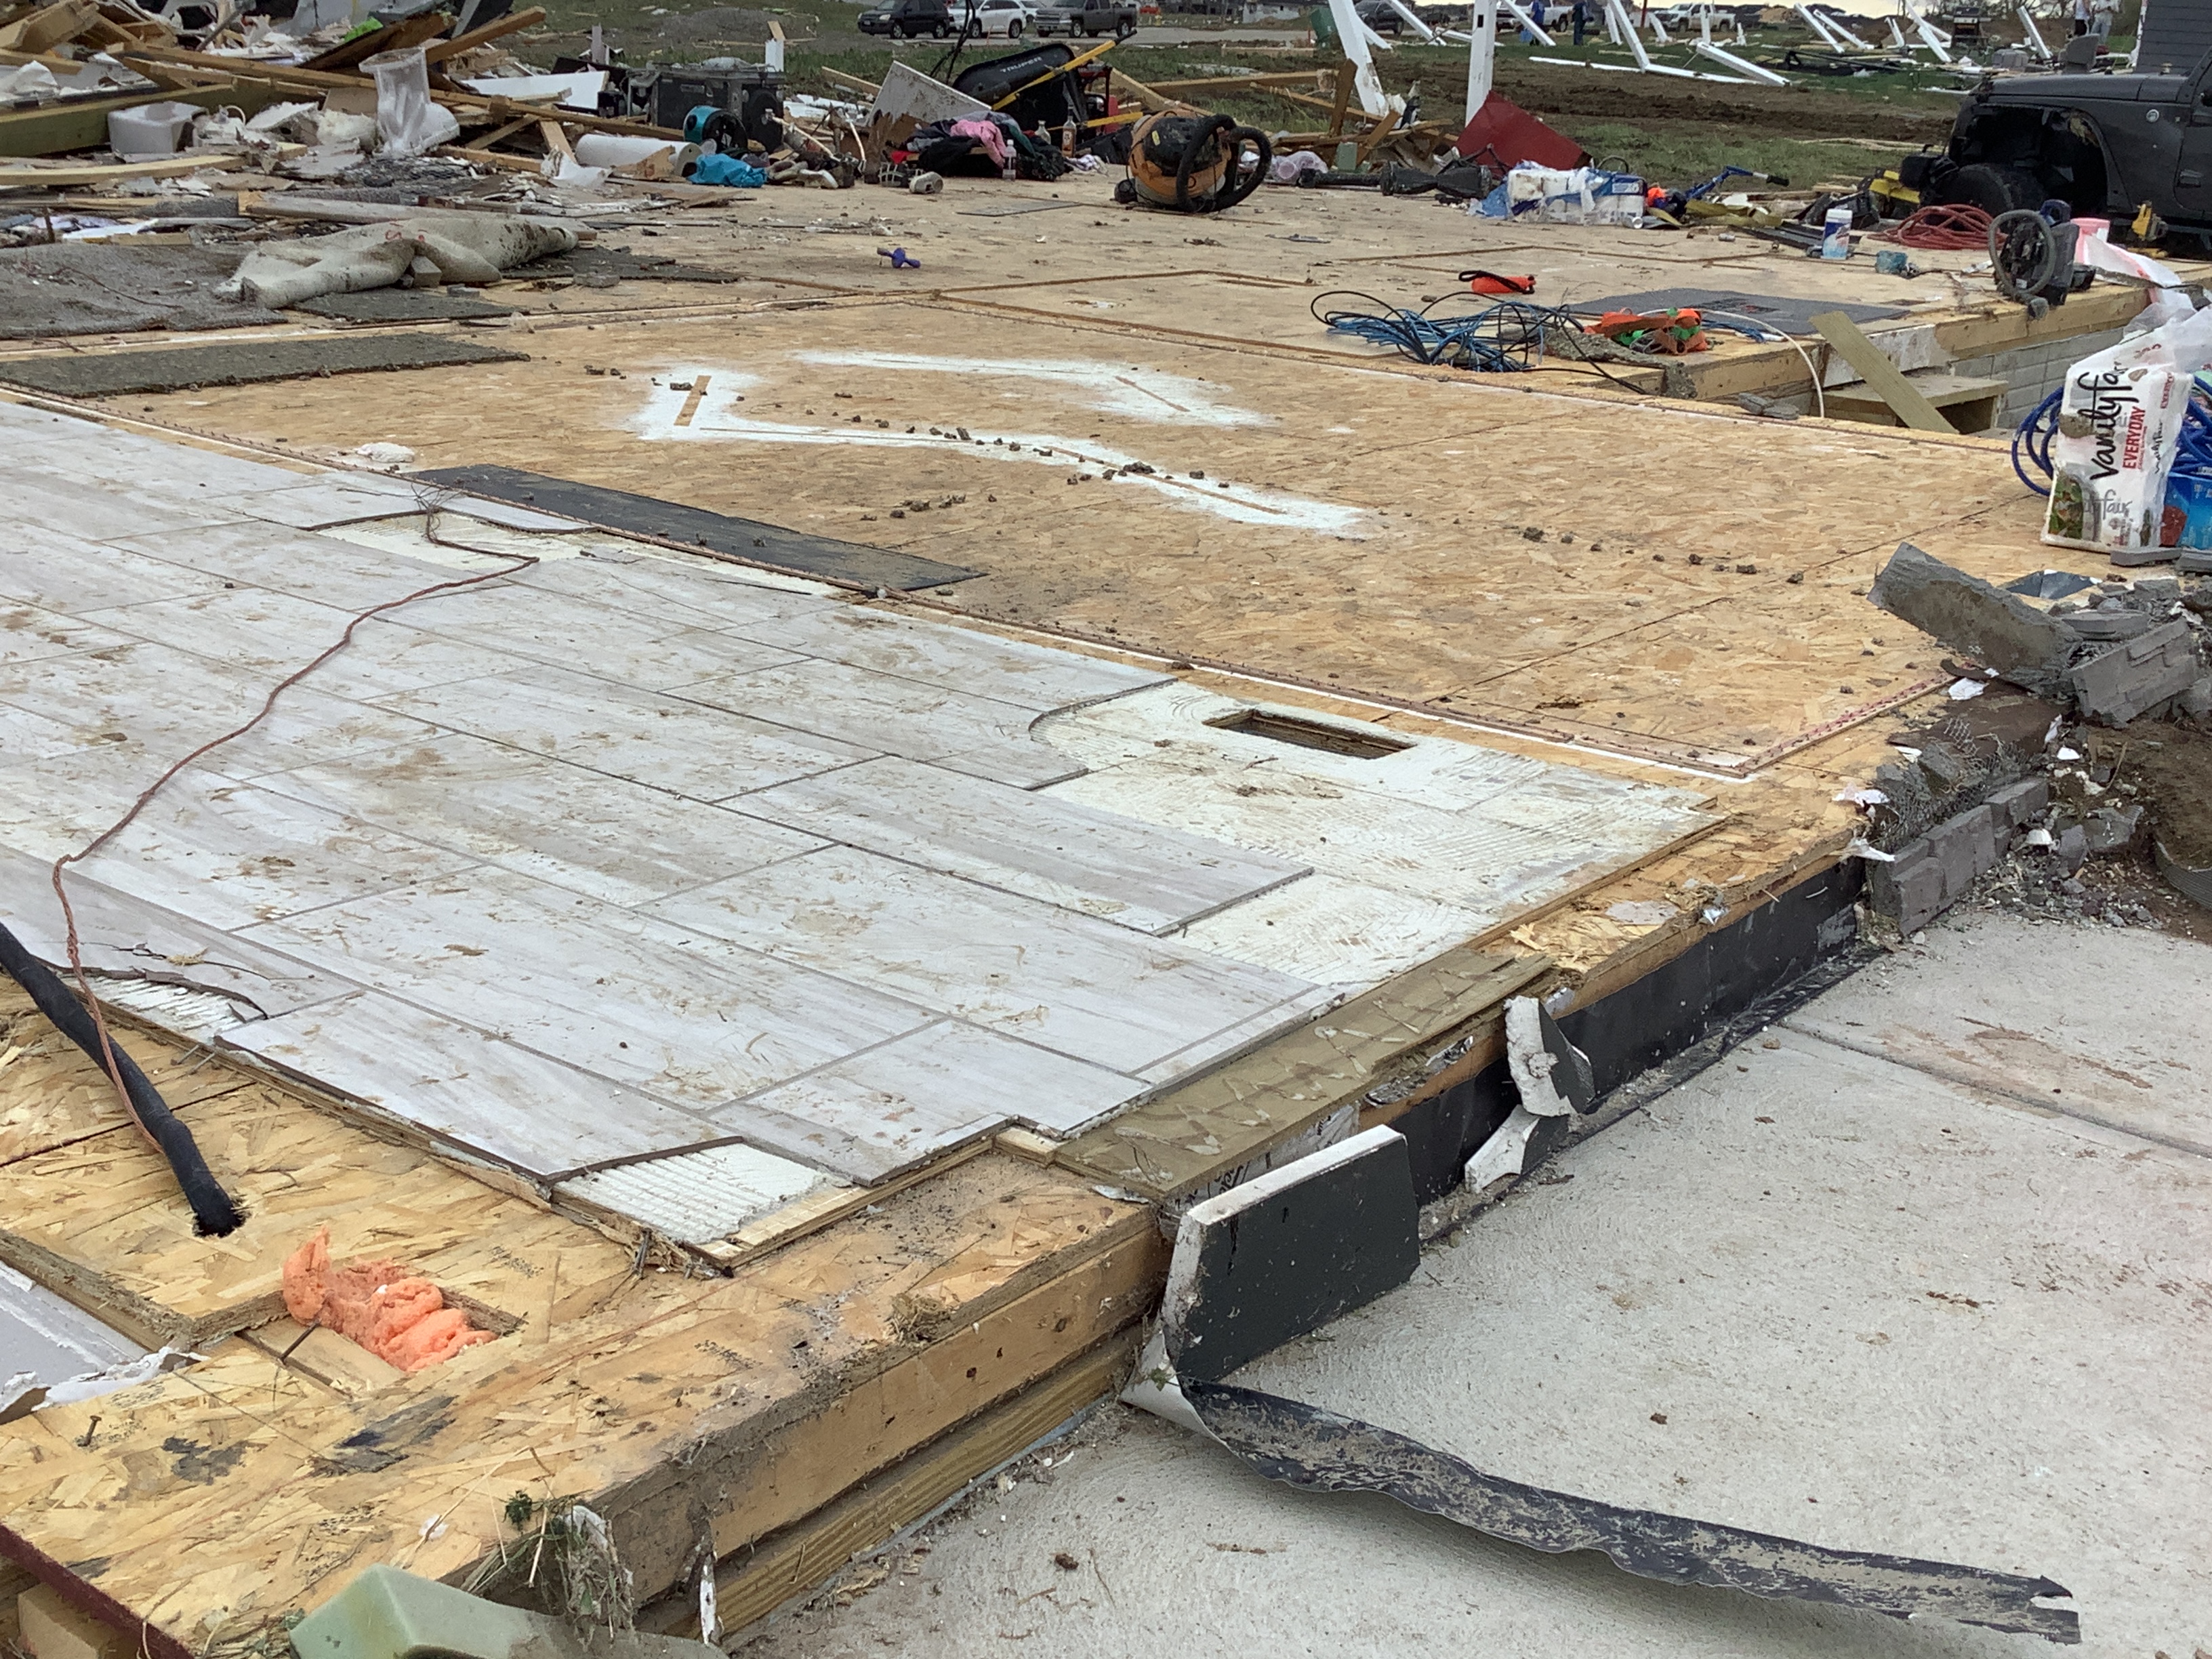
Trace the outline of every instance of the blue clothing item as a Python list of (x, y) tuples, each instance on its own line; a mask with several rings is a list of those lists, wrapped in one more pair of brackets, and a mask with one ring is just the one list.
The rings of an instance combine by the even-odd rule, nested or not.
[(689, 182), (702, 185), (749, 188), (764, 186), (768, 181), (767, 172), (740, 157), (720, 154), (702, 155), (690, 176)]

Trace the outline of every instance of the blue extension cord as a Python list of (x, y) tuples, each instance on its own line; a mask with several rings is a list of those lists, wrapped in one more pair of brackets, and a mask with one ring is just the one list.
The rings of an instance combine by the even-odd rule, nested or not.
[[(1443, 363), (1478, 372), (1516, 372), (1528, 370), (1545, 356), (1547, 331), (1577, 334), (1589, 331), (1567, 309), (1506, 300), (1472, 313), (1443, 317), (1386, 303), (1358, 291), (1334, 290), (1316, 296), (1309, 305), (1313, 314), (1328, 328), (1375, 344), (1390, 347), (1415, 362), (1431, 365)], [(1784, 337), (1749, 319), (1732, 319), (1723, 313), (1702, 313), (1717, 325), (1759, 339)], [(1367, 301), (1372, 310), (1323, 309), (1324, 301), (1346, 296)], [(1433, 304), (1466, 301), (1468, 296), (1455, 294)]]
[[(2046, 481), (2055, 475), (2049, 451), (2057, 434), (2058, 413), (2063, 393), (2063, 387), (2048, 395), (2017, 427), (2011, 441), (2011, 459), (2015, 473), (2023, 485), (2039, 495), (2048, 497), (2050, 488), (2031, 477), (2021, 463), (2023, 451)], [(2197, 394), (2191, 396), (2184, 416), (2171, 472), (2199, 477), (2212, 477), (2212, 412)]]

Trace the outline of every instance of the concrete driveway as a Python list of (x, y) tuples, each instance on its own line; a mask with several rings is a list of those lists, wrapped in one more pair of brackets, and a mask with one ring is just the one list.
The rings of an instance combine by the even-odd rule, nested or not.
[[(1654, 1103), (1565, 1152), (1541, 1177), (1431, 1250), (1413, 1284), (1239, 1378), (1408, 1433), (1495, 1473), (1572, 1492), (1815, 1540), (2049, 1576), (2074, 1591), (2088, 1655), (2187, 1659), (2212, 1641), (2212, 948), (2144, 931), (1983, 915), (1938, 926)], [(1599, 1555), (1540, 1556), (1370, 1497), (1307, 1496), (1268, 1484), (1224, 1450), (1115, 1405), (756, 1636), (752, 1659), (1038, 1653), (1056, 1659), (1410, 1654), (1951, 1656), (2039, 1652), (2034, 1638), (1662, 1585), (1622, 1574)]]

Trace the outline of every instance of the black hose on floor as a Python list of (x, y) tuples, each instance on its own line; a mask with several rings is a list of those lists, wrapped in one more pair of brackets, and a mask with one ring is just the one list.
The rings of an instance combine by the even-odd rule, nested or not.
[[(191, 1209), (200, 1234), (221, 1237), (240, 1227), (244, 1217), (210, 1170), (189, 1129), (174, 1115), (136, 1063), (110, 1035), (107, 1043), (136, 1119), (167, 1158)], [(89, 1012), (52, 970), (32, 956), (7, 927), (0, 926), (0, 967), (29, 994), (40, 1012), (106, 1073), (101, 1033)]]

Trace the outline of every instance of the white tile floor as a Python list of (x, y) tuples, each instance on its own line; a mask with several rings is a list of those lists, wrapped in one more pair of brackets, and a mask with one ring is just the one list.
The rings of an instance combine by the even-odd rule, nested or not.
[[(155, 963), (262, 1010), (221, 1039), (544, 1181), (738, 1139), (756, 1148), (746, 1194), (802, 1193), (822, 1176), (872, 1182), (1012, 1121), (1066, 1134), (1614, 864), (1699, 827), (1694, 796), (1433, 738), (1371, 762), (1208, 726), (1237, 705), (1127, 665), (861, 606), (832, 589), (555, 526), (529, 540), (513, 525), (477, 538), (538, 550), (535, 568), (378, 619), (260, 727), (180, 775), (114, 843), (79, 867), (96, 966)], [(274, 682), (333, 642), (357, 610), (495, 564), (422, 541), (403, 483), (309, 477), (0, 404), (0, 439), (35, 465), (0, 534), (0, 867), (26, 873), (89, 839), (173, 759), (248, 716)], [(59, 937), (43, 878), (9, 883), (0, 908), (42, 951)], [(394, 503), (404, 516), (323, 532), (304, 520)], [(678, 1191), (647, 1171), (607, 1191)]]

